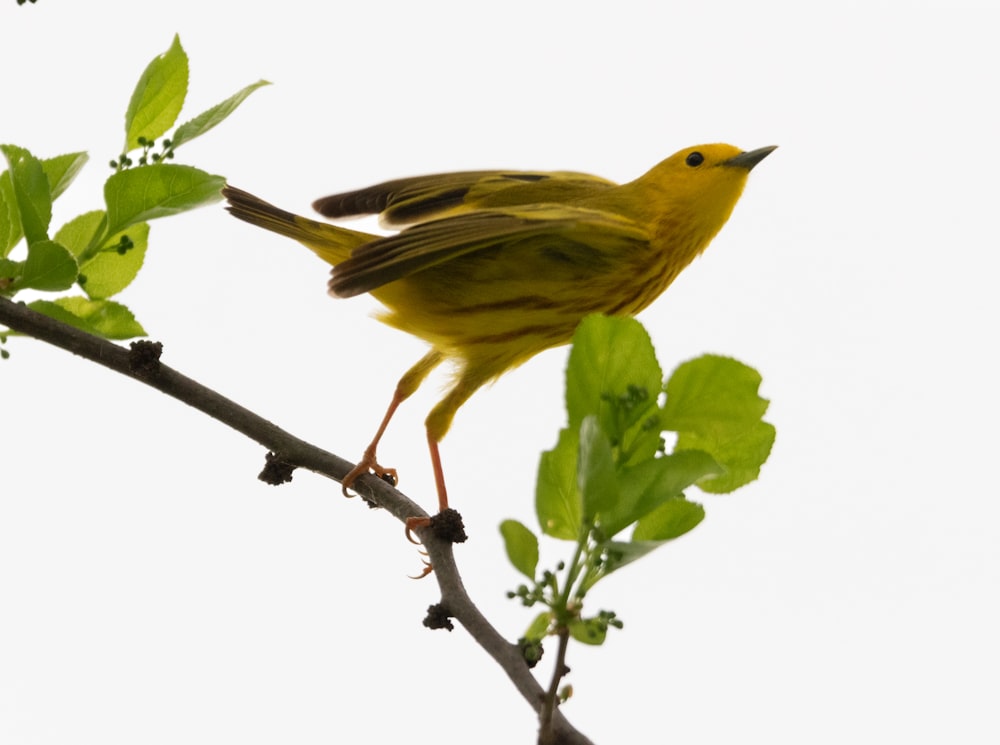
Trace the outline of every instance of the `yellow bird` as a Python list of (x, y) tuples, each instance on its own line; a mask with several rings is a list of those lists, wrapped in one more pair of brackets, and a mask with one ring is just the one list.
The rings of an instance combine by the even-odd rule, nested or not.
[[(344, 494), (358, 476), (369, 471), (395, 482), (396, 472), (377, 463), (376, 448), (396, 408), (417, 389), (428, 373), (446, 359), (456, 364), (458, 374), (425, 421), (440, 509), (449, 507), (438, 445), (450, 426), (457, 409), (478, 389), (541, 351), (568, 342), (580, 320), (588, 314), (633, 315), (646, 308), (709, 243), (726, 222), (744, 188), (750, 170), (776, 148), (766, 147), (746, 152), (727, 144), (707, 144), (681, 150), (633, 181), (619, 185), (596, 176), (572, 172), (472, 171), (400, 179), (317, 200), (312, 207), (328, 218), (377, 213), (383, 226), (402, 229), (394, 235), (382, 237), (308, 219), (280, 209), (250, 194), (228, 186), (223, 190), (233, 216), (300, 242), (333, 267), (328, 291), (337, 298), (370, 293), (385, 306), (378, 320), (427, 341), (432, 349), (403, 375), (374, 439), (343, 483)], [(427, 521), (412, 521), (407, 527), (417, 527)]]

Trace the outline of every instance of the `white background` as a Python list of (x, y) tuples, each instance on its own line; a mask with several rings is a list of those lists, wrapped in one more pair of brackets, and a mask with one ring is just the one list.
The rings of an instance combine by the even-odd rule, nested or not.
[[(627, 181), (683, 146), (716, 141), (781, 147), (755, 170), (730, 223), (707, 251), (642, 318), (666, 368), (707, 351), (732, 355), (760, 369), (778, 441), (758, 483), (727, 497), (701, 497), (709, 516), (697, 530), (605, 583), (590, 599), (627, 623), (604, 647), (571, 649), (573, 697), (564, 713), (597, 743), (651, 741), (687, 743), (997, 742), (999, 555), (996, 469), (997, 69), (996, 12), (959, 3), (710, 4), (549, 2), (211, 3), (57, 2), (20, 6), (7, 0), (0, 11), (0, 138), (43, 156), (88, 149), (93, 160), (56, 207), (54, 226), (101, 203), (101, 184), (121, 146), (123, 113), (140, 70), (179, 33), (192, 62), (186, 119), (261, 77), (272, 81), (221, 127), (179, 151), (179, 158), (304, 214), (315, 197), (399, 176), (482, 167), (580, 170)], [(398, 523), (340, 496), (338, 485), (304, 472), (280, 489), (257, 482), (263, 449), (157, 392), (37, 342), (15, 338), (0, 375), (0, 743), (123, 743), (534, 742), (536, 723), (527, 705), (463, 631), (430, 633), (420, 623), (437, 586), (405, 577), (420, 566)], [(325, 295), (327, 268), (301, 246), (239, 223), (217, 206), (153, 225), (146, 268), (121, 298), (165, 349), (164, 361), (315, 443), (353, 460), (368, 441), (402, 371), (422, 354), (422, 344), (368, 319), (374, 300), (333, 301)], [(560, 425), (565, 348), (542, 354), (463, 407), (442, 450), (450, 491), (471, 536), (457, 551), (470, 592), (505, 635), (516, 639), (533, 615), (503, 597), (520, 580), (503, 555), (496, 525), (509, 516), (531, 523), (537, 454), (553, 445)], [(404, 406), (382, 445), (383, 460), (400, 468), (402, 489), (430, 508), (435, 501), (421, 422), (445, 379), (440, 376)]]

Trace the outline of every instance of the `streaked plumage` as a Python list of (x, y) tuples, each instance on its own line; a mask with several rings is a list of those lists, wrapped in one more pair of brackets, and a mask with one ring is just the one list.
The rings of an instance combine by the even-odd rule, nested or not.
[(457, 363), (456, 380), (426, 420), (441, 508), (448, 506), (437, 445), (448, 429), (456, 411), (479, 387), (545, 349), (568, 342), (581, 318), (591, 313), (634, 315), (650, 304), (707, 245), (727, 220), (745, 185), (747, 174), (773, 147), (745, 153), (732, 146), (715, 144), (681, 150), (632, 182), (620, 186), (599, 177), (569, 172), (473, 171), (400, 179), (317, 200), (313, 207), (329, 218), (378, 213), (383, 225), (403, 229), (394, 235), (381, 237), (304, 218), (279, 209), (247, 193), (227, 186), (224, 192), (236, 217), (295, 239), (334, 266), (328, 288), (334, 296), (347, 297), (369, 292), (385, 306), (378, 319), (427, 341), (433, 349), (403, 376), (377, 436), (343, 486), (370, 468), (380, 475), (395, 474), (375, 462), (375, 447), (395, 408), (417, 388), (429, 371), (446, 359)]

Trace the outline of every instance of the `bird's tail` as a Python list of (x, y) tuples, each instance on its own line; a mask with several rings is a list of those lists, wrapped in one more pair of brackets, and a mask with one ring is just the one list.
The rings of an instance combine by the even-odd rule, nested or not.
[(227, 208), (235, 217), (257, 226), (299, 241), (331, 265), (335, 265), (348, 258), (355, 248), (376, 238), (377, 236), (316, 221), (285, 211), (245, 191), (226, 185), (221, 192), (229, 203)]

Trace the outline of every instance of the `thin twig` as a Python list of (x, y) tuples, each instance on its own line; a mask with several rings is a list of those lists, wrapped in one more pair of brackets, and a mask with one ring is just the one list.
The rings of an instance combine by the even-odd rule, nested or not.
[[(261, 444), (287, 464), (309, 470), (340, 482), (353, 467), (352, 463), (296, 437), (229, 399), (162, 364), (135, 366), (135, 356), (127, 349), (36, 312), (22, 304), (0, 297), (0, 325), (64, 349), (150, 386), (203, 412)], [(437, 537), (429, 528), (417, 531), (431, 562), (441, 591), (441, 605), (449, 616), (454, 617), (501, 667), (521, 694), (538, 714), (542, 713), (545, 692), (527, 667), (517, 646), (504, 639), (481, 613), (464, 588), (450, 543)], [(362, 497), (385, 509), (404, 524), (409, 517), (426, 517), (427, 513), (405, 495), (373, 475), (368, 474), (358, 478), (352, 486)], [(572, 727), (556, 708), (552, 715), (552, 732), (558, 745), (592, 745), (591, 741)]]
[(540, 714), (540, 724), (539, 745), (554, 745), (558, 742), (556, 733), (553, 728), (553, 718), (556, 711), (560, 682), (570, 672), (565, 662), (569, 636), (568, 628), (562, 627), (558, 633), (558, 645), (557, 658), (554, 666), (549, 688), (546, 694)]

